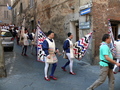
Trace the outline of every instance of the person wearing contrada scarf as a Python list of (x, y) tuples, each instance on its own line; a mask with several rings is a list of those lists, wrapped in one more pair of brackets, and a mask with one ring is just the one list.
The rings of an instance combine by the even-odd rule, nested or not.
[[(45, 75), (44, 79), (47, 81), (50, 81), (50, 79), (57, 80), (57, 79), (54, 75), (54, 73), (56, 69), (58, 60), (55, 54), (57, 52), (58, 52), (60, 51), (56, 48), (54, 38), (53, 40), (54, 36), (54, 32), (50, 30), (49, 32), (48, 30), (48, 36), (43, 42), (42, 48), (46, 56), (45, 57), (45, 66), (44, 71)], [(49, 65), (52, 64), (52, 67), (50, 76), (48, 78), (48, 73)]]
[[(73, 39), (73, 36), (72, 33), (69, 32), (69, 33), (67, 34), (68, 35), (68, 38), (65, 41), (63, 46), (64, 54), (66, 54), (64, 56), (66, 55), (66, 59), (68, 59), (68, 62), (66, 62), (66, 64), (64, 66), (61, 67), (63, 71), (68, 71), (65, 69), (67, 65), (68, 66), (69, 65), (70, 68), (70, 72), (69, 73), (73, 75), (77, 75), (73, 72), (73, 59), (74, 59), (73, 42), (70, 40)], [(65, 58), (65, 57), (64, 58)]]
[(103, 83), (104, 83), (104, 82), (106, 79), (108, 75), (109, 83), (109, 90), (114, 90), (114, 73), (113, 72), (114, 64), (118, 66), (120, 66), (120, 63), (118, 63), (113, 60), (113, 56), (109, 46), (110, 42), (111, 44), (111, 39), (109, 34), (104, 34), (102, 38), (102, 42), (103, 41), (100, 46), (99, 53), (100, 60), (99, 64), (101, 69), (99, 78), (89, 87), (88, 86), (87, 90), (93, 90)]

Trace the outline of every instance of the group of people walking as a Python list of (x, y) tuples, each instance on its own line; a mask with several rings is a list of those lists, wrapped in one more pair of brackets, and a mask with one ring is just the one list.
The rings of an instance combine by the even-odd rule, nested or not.
[[(35, 34), (35, 30), (33, 29), (31, 34), (29, 34), (27, 29), (26, 27), (24, 33), (21, 37), (20, 35), (18, 36), (19, 40), (16, 42), (20, 42), (18, 43), (22, 45), (22, 51), (21, 55), (28, 56), (27, 53), (27, 48), (30, 44), (31, 48), (31, 54), (33, 54), (33, 49), (37, 47), (36, 46), (34, 42)], [(36, 52), (37, 54), (37, 51)]]
[[(111, 39), (109, 34), (104, 34), (102, 38), (102, 42), (99, 49), (99, 53), (100, 63), (99, 61), (100, 69), (101, 69), (99, 78), (89, 87), (88, 86), (87, 90), (93, 90), (100, 85), (106, 80), (106, 79), (108, 75), (109, 81), (109, 90), (114, 90), (114, 82), (115, 67), (119, 66), (120, 68), (120, 47), (119, 49), (120, 41), (120, 35), (118, 35), (118, 39), (119, 40), (115, 41), (116, 47), (116, 53), (115, 58), (117, 58), (117, 63), (114, 59), (113, 61), (113, 55), (110, 49), (109, 44), (111, 43)], [(51, 79), (56, 80), (58, 79), (56, 78), (54, 74), (56, 69), (58, 60), (56, 56), (56, 53), (59, 53), (59, 49), (56, 47), (54, 39), (54, 32), (50, 30), (47, 34), (48, 34), (47, 38), (43, 41), (42, 48), (45, 54), (45, 61), (44, 74), (44, 78), (46, 81), (50, 81)], [(73, 70), (74, 53), (73, 52), (73, 45), (72, 41), (73, 37), (72, 33), (69, 32), (67, 35), (68, 35), (68, 37), (64, 42), (63, 47), (64, 53), (66, 56), (68, 60), (61, 68), (63, 71), (67, 71), (66, 68), (69, 65), (70, 72), (68, 72), (72, 75), (76, 75), (76, 74)], [(27, 30), (25, 30), (25, 34), (23, 35), (24, 41), (24, 45), (22, 51), (22, 55), (23, 55), (27, 56), (26, 51), (27, 51), (27, 47), (29, 44), (28, 39), (27, 41), (28, 37)], [(50, 75), (48, 77), (48, 73), (50, 64), (52, 64), (51, 71)], [(32, 35), (33, 38), (34, 38), (35, 34), (34, 36), (34, 30), (31, 35)], [(34, 45), (34, 43), (32, 47), (31, 45), (31, 50), (33, 49)], [(33, 40), (35, 39), (31, 39), (31, 42), (33, 42)], [(115, 66), (114, 68), (114, 64)]]
[[(45, 75), (44, 78), (46, 81), (50, 81), (50, 79), (57, 80), (57, 79), (54, 75), (54, 73), (56, 69), (57, 65), (57, 60), (58, 62), (56, 55), (55, 57), (55, 53), (59, 53), (59, 51), (57, 47), (55, 45), (54, 36), (54, 32), (52, 31), (48, 31), (48, 38), (47, 36), (46, 40), (44, 40), (42, 47), (44, 52), (45, 52), (46, 55), (45, 60), (45, 66), (44, 71)], [(66, 69), (66, 65), (67, 67), (69, 64), (70, 68), (70, 74), (75, 75), (75, 73), (73, 71), (73, 57), (74, 59), (73, 52), (73, 44), (71, 40), (73, 37), (72, 33), (68, 33), (68, 37), (65, 41), (63, 47), (65, 53), (66, 51), (66, 54), (68, 58), (68, 62), (62, 67), (60, 68), (64, 71), (66, 71), (65, 67)], [(48, 78), (48, 70), (49, 66), (52, 62), (52, 67), (50, 76)]]
[[(102, 38), (102, 42), (100, 46), (99, 52), (100, 62), (99, 61), (101, 72), (100, 70), (100, 75), (98, 79), (89, 87), (88, 86), (87, 90), (93, 90), (100, 85), (106, 80), (106, 79), (108, 75), (109, 81), (109, 90), (114, 90), (114, 75), (113, 70), (115, 64), (117, 66), (120, 67), (119, 58), (120, 60), (120, 53), (118, 49), (118, 48), (120, 44), (120, 35), (118, 36), (118, 40), (115, 42), (117, 43), (116, 45), (117, 49), (116, 47), (116, 53), (117, 63), (114, 59), (113, 61), (113, 56), (109, 46), (110, 42), (111, 44), (111, 39), (109, 34), (104, 34)], [(57, 63), (57, 59), (58, 58), (54, 57), (55, 52), (56, 53), (60, 51), (56, 48), (54, 40), (54, 32), (52, 31), (48, 31), (48, 37), (44, 41), (42, 46), (44, 51), (46, 55), (45, 64), (44, 72), (45, 74), (44, 78), (46, 81), (50, 81), (50, 79), (57, 80), (57, 79), (54, 75), (55, 69), (56, 71)], [(77, 74), (73, 72), (73, 62), (74, 58), (73, 51), (73, 44), (71, 40), (73, 37), (72, 33), (69, 32), (68, 34), (68, 38), (64, 41), (63, 48), (64, 52), (65, 52), (68, 59), (68, 60), (65, 64), (65, 65), (60, 68), (64, 71), (68, 71), (66, 70), (66, 66), (68, 66), (68, 64), (70, 68), (70, 72), (69, 73), (73, 75), (75, 75)], [(50, 58), (51, 59), (53, 60), (51, 72), (50, 76), (48, 78), (48, 71), (49, 65), (52, 63), (49, 63)], [(118, 43), (119, 41), (119, 45)]]

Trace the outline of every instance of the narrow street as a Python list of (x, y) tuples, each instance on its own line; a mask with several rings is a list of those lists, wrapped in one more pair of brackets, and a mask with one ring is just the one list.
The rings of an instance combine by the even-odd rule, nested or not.
[[(30, 46), (28, 49), (28, 56), (21, 56), (21, 46), (16, 45), (16, 43), (15, 43), (13, 52), (5, 52), (5, 58), (7, 73), (8, 74), (6, 78), (1, 78), (0, 81), (0, 90), (86, 90), (86, 88), (90, 85), (98, 78), (99, 72), (99, 66), (91, 66), (88, 64), (84, 62), (81, 62), (75, 61), (74, 66), (74, 71), (75, 71), (77, 75), (71, 75), (70, 76), (69, 71), (65, 72), (61, 70), (61, 66), (67, 61), (61, 57), (58, 57), (59, 60), (58, 65), (56, 70), (55, 75), (58, 79), (57, 81), (52, 80), (50, 81), (49, 82), (44, 80), (44, 73), (43, 71), (44, 67), (44, 63), (38, 62), (36, 61), (36, 57), (35, 55), (31, 55), (30, 50)], [(116, 80), (115, 81), (115, 90), (120, 90), (120, 84), (119, 86), (120, 78), (120, 73), (119, 73), (115, 75)], [(106, 80), (106, 82), (94, 90), (108, 90), (108, 80)], [(67, 70), (69, 70), (69, 67), (67, 67)]]

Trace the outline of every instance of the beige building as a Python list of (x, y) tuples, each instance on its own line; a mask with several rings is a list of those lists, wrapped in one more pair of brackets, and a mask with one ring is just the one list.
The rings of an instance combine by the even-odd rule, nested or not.
[(10, 24), (11, 22), (11, 20), (12, 16), (11, 18), (12, 14), (10, 9), (9, 11), (7, 7), (7, 2), (10, 6), (11, 2), (10, 0), (0, 0), (0, 24), (5, 24), (3, 23)]
[[(86, 22), (90, 20), (91, 16), (89, 14), (85, 16), (80, 17), (80, 6), (85, 5), (89, 3), (90, 5), (91, 1), (91, 0), (56, 0), (13, 0), (12, 4), (13, 10), (12, 9), (13, 19), (13, 23), (19, 26), (21, 25), (24, 15), (26, 18), (26, 28), (27, 26), (30, 30), (31, 32), (31, 29), (35, 28), (38, 21), (39, 20), (44, 33), (51, 29), (52, 30), (55, 32), (55, 38), (57, 46), (62, 52), (62, 48), (64, 40), (67, 38), (67, 34), (68, 32), (72, 32), (74, 36), (73, 42), (75, 42), (80, 39), (79, 38), (83, 36), (93, 30), (91, 29), (93, 28), (89, 28), (85, 30), (80, 30), (79, 27), (79, 22)], [(86, 60), (91, 63), (92, 62), (90, 57), (92, 53), (88, 53), (86, 57), (87, 58)], [(91, 52), (91, 47), (90, 50)]]
[(12, 9), (13, 7), (12, 12), (12, 22), (18, 26), (22, 26), (21, 25), (23, 21), (24, 16), (26, 20), (26, 24), (25, 22), (27, 28), (31, 31), (31, 30), (35, 28), (35, 22), (36, 24), (35, 19), (36, 14), (34, 13), (36, 13), (35, 10), (36, 6), (35, 8), (35, 4), (34, 0), (12, 0)]
[[(62, 50), (63, 43), (66, 38), (67, 38), (67, 34), (68, 32), (72, 32), (74, 36), (73, 42), (76, 42), (80, 38), (86, 34), (92, 31), (92, 26), (91, 28), (87, 28), (83, 30), (79, 28), (79, 23), (86, 22), (92, 22), (92, 18), (91, 14), (87, 14), (87, 15), (80, 16), (80, 6), (83, 6), (84, 9), (84, 5), (90, 4), (92, 3), (91, 0), (37, 0), (37, 7), (36, 20), (40, 20), (43, 31), (46, 32), (51, 29), (52, 30), (54, 31), (56, 35), (55, 37), (56, 43), (57, 41), (57, 46)], [(93, 57), (92, 58), (93, 54), (92, 56), (93, 53), (89, 53), (92, 52), (92, 47), (91, 45), (86, 55), (85, 59), (86, 61), (91, 63), (93, 61), (91, 61)], [(85, 9), (87, 9), (86, 7)]]

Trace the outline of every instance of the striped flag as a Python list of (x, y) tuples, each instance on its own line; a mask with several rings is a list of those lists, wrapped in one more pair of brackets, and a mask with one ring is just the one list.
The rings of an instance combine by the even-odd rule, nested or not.
[(37, 61), (44, 62), (45, 60), (44, 55), (45, 57), (45, 54), (42, 48), (43, 41), (46, 39), (46, 35), (42, 32), (40, 25), (40, 22), (38, 20), (38, 24), (35, 36), (35, 41), (37, 44)]
[(22, 24), (22, 28), (20, 33), (20, 37), (19, 44), (22, 45), (23, 45), (23, 39), (24, 35), (25, 31), (24, 33), (25, 27), (25, 17)]
[(8, 10), (12, 10), (12, 7), (8, 5), (10, 4), (7, 3), (7, 6)]
[(110, 21), (108, 19), (108, 29), (109, 27), (108, 32), (109, 36), (110, 34), (111, 41), (110, 48), (113, 54), (115, 54), (116, 53), (114, 41), (114, 38), (111, 25)]
[(88, 34), (83, 37), (78, 41), (75, 43), (74, 48), (74, 55), (76, 59), (81, 60), (84, 56), (87, 50), (89, 45), (91, 42), (93, 32), (92, 32)]

